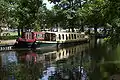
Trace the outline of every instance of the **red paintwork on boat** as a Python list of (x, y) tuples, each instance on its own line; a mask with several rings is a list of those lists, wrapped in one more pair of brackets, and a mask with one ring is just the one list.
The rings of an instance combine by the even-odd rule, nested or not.
[(36, 40), (34, 39), (28, 39), (22, 38), (18, 38), (17, 41), (20, 42), (18, 41), (27, 42), (34, 42)]
[[(44, 40), (44, 36), (45, 32), (23, 32), (22, 37), (17, 39), (18, 43), (19, 41), (26, 42), (30, 42), (31, 43), (39, 40), (43, 41)], [(26, 38), (26, 33), (30, 34), (29, 33), (31, 34), (29, 36), (31, 36), (31, 38), (28, 38), (28, 36)], [(42, 37), (37, 38), (37, 35), (42, 35)]]
[(44, 38), (45, 37), (40, 38), (36, 38), (36, 34), (40, 34), (44, 35), (46, 33), (44, 32), (33, 32), (34, 38), (36, 40), (42, 40), (43, 42)]
[(32, 52), (26, 52), (28, 53), (23, 53), (25, 54), (21, 56), (18, 58), (22, 61), (31, 61), (31, 63), (33, 59), (34, 63), (35, 63), (38, 61), (36, 60), (38, 55), (36, 53)]

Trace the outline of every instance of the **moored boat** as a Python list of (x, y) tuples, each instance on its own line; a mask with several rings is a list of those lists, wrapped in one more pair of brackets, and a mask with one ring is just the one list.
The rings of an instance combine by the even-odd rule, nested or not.
[(50, 32), (24, 32), (21, 38), (18, 38), (16, 41), (15, 47), (19, 48), (19, 47), (23, 48), (27, 47), (28, 48), (33, 48), (40, 47), (42, 49), (46, 48), (45, 49), (49, 48), (47, 49), (54, 48), (73, 44), (77, 44), (81, 42), (85, 42), (89, 41), (89, 37), (87, 34), (86, 36), (84, 32), (79, 33), (75, 32), (54, 32), (48, 31)]

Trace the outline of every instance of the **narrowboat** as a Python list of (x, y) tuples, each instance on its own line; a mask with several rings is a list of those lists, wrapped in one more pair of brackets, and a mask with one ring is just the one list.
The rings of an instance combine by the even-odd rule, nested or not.
[(59, 47), (73, 44), (77, 44), (81, 42), (85, 42), (89, 41), (89, 37), (87, 34), (86, 36), (84, 32), (79, 33), (75, 32), (53, 32), (47, 31), (49, 32), (25, 32), (21, 35), (23, 36), (17, 39), (15, 44), (14, 46), (18, 48), (26, 48), (24, 47), (31, 48), (36, 48), (38, 47), (42, 49), (44, 48), (48, 49), (56, 47), (58, 48)]

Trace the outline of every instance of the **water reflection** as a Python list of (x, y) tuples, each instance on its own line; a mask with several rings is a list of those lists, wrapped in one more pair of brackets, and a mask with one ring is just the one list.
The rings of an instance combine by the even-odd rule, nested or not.
[(1, 53), (0, 57), (1, 55), (1, 61), (2, 65), (0, 66), (5, 67), (6, 67), (11, 64), (17, 64), (17, 57), (15, 52), (11, 52), (7, 53), (5, 52), (1, 52)]
[(17, 51), (7, 52), (1, 52), (0, 56), (1, 68), (1, 72), (0, 74), (5, 73), (1, 78), (1, 80), (9, 79), (10, 80), (20, 79), (21, 80), (39, 80), (37, 79), (44, 80), (61, 80), (65, 79), (70, 80), (79, 80), (81, 78), (83, 80), (87, 77), (87, 73), (81, 63), (81, 59), (78, 58), (82, 58), (83, 54), (89, 49), (89, 44), (81, 44), (83, 45), (73, 46), (75, 47), (62, 48), (62, 49), (49, 52), (41, 53), (41, 51), (21, 51), (15, 52)]
[[(49, 65), (44, 65), (47, 67), (45, 72), (47, 73), (44, 75), (43, 76), (41, 79), (46, 78), (43, 80), (48, 80), (50, 77), (50, 79), (59, 80), (65, 79), (70, 80), (70, 79), (73, 80), (80, 79), (80, 75), (82, 80), (86, 80), (87, 75), (85, 71), (84, 72), (84, 67), (81, 67), (83, 66), (79, 63), (80, 64), (76, 64), (76, 61), (80, 62), (82, 61), (78, 61), (76, 57), (75, 59), (74, 57), (75, 55), (81, 57), (81, 53), (82, 54), (89, 48), (89, 44), (83, 44), (85, 45), (81, 45), (73, 47), (60, 49), (61, 50), (46, 53), (42, 54), (44, 61), (47, 61), (44, 63), (49, 63)], [(70, 58), (74, 58), (71, 60), (68, 58)], [(56, 64), (54, 65), (50, 64), (52, 63)], [(46, 75), (47, 77), (44, 76)], [(78, 74), (79, 72), (79, 76)], [(74, 62), (73, 60), (74, 59)], [(51, 69), (48, 69), (49, 68)], [(48, 77), (49, 75), (49, 78)]]
[(120, 73), (119, 58), (120, 48), (119, 46), (115, 49), (112, 48), (103, 44), (97, 44), (94, 48), (94, 44), (89, 43), (91, 44), (85, 43), (87, 44), (83, 44), (75, 46), (52, 51), (48, 51), (43, 52), (39, 50), (35, 51), (30, 51), (32, 50), (26, 51), (17, 51), (1, 52), (0, 55), (0, 80), (110, 80), (118, 78)]
[(14, 80), (14, 76), (12, 75), (15, 70), (16, 64), (17, 66), (18, 61), (16, 53), (12, 51), (12, 52), (7, 53), (5, 52), (1, 52), (0, 57), (0, 64), (1, 62), (0, 67), (0, 72), (1, 72), (3, 73), (0, 73), (1, 75), (1, 80), (6, 80), (7, 78), (3, 77), (6, 76), (8, 77), (8, 79), (8, 80), (12, 80), (10, 79)]

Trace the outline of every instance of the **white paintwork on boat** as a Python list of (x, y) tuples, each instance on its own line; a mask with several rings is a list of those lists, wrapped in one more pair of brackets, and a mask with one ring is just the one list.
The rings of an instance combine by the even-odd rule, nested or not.
[(47, 43), (58, 43), (55, 41), (37, 41), (35, 42)]
[(52, 38), (55, 38), (55, 40), (45, 41), (39, 41), (42, 43), (61, 43), (72, 42), (83, 41), (90, 38), (89, 37), (87, 34), (86, 36), (84, 32), (79, 33), (75, 32), (51, 32), (47, 31), (49, 32), (45, 32), (49, 34), (53, 34), (56, 36)]

